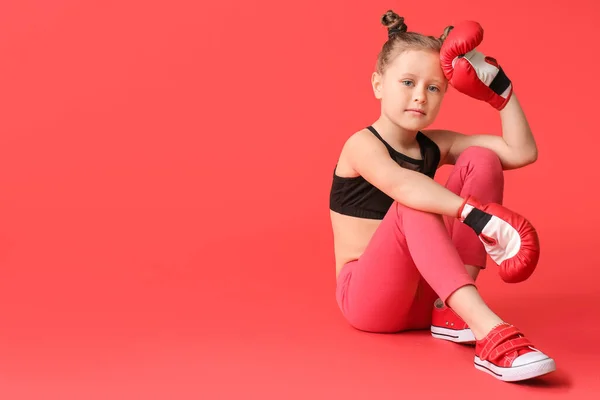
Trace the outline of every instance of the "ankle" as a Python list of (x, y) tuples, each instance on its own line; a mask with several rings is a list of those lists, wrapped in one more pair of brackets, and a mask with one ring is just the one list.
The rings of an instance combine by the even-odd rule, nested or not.
[(503, 320), (493, 312), (488, 307), (480, 296), (474, 284), (461, 287), (457, 290), (447, 299), (446, 304), (457, 314), (462, 318), (469, 327), (477, 340), (481, 340), (496, 326), (504, 322)]
[(506, 322), (497, 317), (495, 318), (487, 319), (484, 321), (480, 321), (478, 320), (476, 324), (468, 325), (472, 331), (475, 338), (479, 341), (486, 337), (493, 329)]

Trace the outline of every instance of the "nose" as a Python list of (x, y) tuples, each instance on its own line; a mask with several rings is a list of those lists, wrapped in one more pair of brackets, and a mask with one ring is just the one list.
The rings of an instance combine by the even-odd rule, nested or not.
[(427, 99), (427, 94), (426, 92), (427, 88), (418, 87), (416, 87), (413, 93), (414, 99), (412, 100), (418, 104), (422, 104), (426, 103)]

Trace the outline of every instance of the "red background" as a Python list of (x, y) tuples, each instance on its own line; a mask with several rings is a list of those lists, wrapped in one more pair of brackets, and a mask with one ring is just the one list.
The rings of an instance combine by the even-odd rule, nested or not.
[[(335, 1), (276, 2), (122, 1), (13, 0), (0, 3), (0, 396), (4, 399), (50, 399), (397, 398), (402, 395), (450, 398), (566, 394), (581, 398), (598, 390), (598, 297), (597, 212), (597, 98), (600, 87), (596, 61), (598, 4), (590, 0), (557, 1), (543, 6), (522, 0), (449, 2)], [(532, 167), (506, 173), (506, 205), (526, 215), (537, 226), (543, 245), (539, 269), (529, 281), (518, 285), (503, 285), (492, 267), (479, 279), (484, 297), (501, 316), (524, 329), (537, 345), (556, 358), (560, 371), (540, 382), (517, 385), (501, 383), (472, 368), (472, 349), (432, 340), (426, 331), (401, 335), (370, 335), (350, 329), (336, 308), (332, 241), (328, 211), (328, 191), (335, 162), (346, 136), (376, 120), (379, 109), (370, 89), (370, 75), (386, 33), (378, 18), (390, 7), (406, 17), (408, 29), (439, 36), (445, 26), (463, 19), (476, 19), (486, 30), (481, 50), (498, 58), (514, 84), (539, 144), (540, 158)], [(501, 133), (498, 114), (492, 108), (450, 90), (435, 126), (471, 133)], [(443, 181), (448, 171), (443, 168), (437, 179)]]

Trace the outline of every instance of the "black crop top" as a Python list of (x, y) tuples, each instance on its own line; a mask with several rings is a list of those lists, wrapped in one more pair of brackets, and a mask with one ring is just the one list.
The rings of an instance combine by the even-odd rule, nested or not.
[[(383, 219), (389, 208), (393, 204), (393, 199), (365, 180), (362, 176), (352, 177), (341, 177), (336, 175), (334, 167), (333, 180), (330, 193), (330, 209), (341, 214), (370, 219)], [(391, 157), (402, 167), (420, 172), (433, 179), (440, 161), (440, 150), (436, 143), (421, 132), (418, 132), (416, 138), (420, 148), (422, 159), (418, 160), (407, 156), (393, 149), (378, 133), (373, 127), (367, 127), (378, 139), (382, 141), (388, 150)]]

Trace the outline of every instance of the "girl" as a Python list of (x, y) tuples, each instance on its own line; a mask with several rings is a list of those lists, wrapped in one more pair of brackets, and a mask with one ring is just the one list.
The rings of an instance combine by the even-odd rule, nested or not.
[[(346, 320), (358, 330), (381, 333), (430, 328), (434, 337), (461, 343), (475, 343), (475, 367), (503, 381), (519, 381), (555, 371), (555, 361), (535, 348), (517, 328), (505, 322), (488, 307), (478, 292), (475, 282), (480, 269), (485, 268), (487, 252), (502, 266), (509, 251), (519, 251), (519, 259), (530, 249), (523, 248), (534, 233), (520, 233), (514, 242), (522, 246), (517, 250), (492, 241), (487, 246), (482, 233), (516, 218), (521, 225), (529, 222), (502, 206), (504, 183), (502, 170), (519, 168), (534, 162), (537, 157), (536, 144), (510, 81), (494, 60), (475, 51), (484, 34), (475, 22), (447, 28), (439, 39), (408, 31), (404, 19), (390, 10), (382, 16), (382, 23), (388, 30), (388, 39), (379, 55), (371, 86), (381, 105), (381, 116), (370, 126), (353, 134), (344, 144), (334, 172), (330, 198), (330, 211), (334, 240), (338, 304)], [(468, 135), (442, 130), (425, 130), (436, 118), (449, 83), (462, 92), (488, 103), (499, 110), (504, 135)], [(503, 273), (506, 281), (520, 281), (531, 275), (524, 262)], [(445, 187), (433, 180), (437, 168), (445, 164), (455, 165)], [(493, 206), (505, 214), (492, 215)], [(501, 243), (507, 230), (496, 236)], [(538, 262), (534, 251), (530, 264)]]

